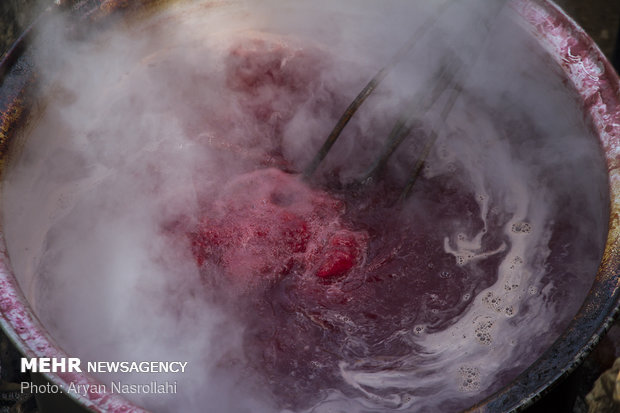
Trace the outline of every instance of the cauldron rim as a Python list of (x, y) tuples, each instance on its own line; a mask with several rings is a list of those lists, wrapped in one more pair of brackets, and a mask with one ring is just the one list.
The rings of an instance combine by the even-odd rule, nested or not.
[[(608, 167), (610, 206), (610, 217), (606, 247), (594, 284), (578, 314), (560, 338), (531, 366), (508, 385), (471, 408), (470, 411), (519, 411), (529, 406), (545, 394), (554, 384), (574, 370), (594, 347), (613, 322), (620, 309), (620, 157), (620, 81), (614, 69), (590, 37), (556, 5), (549, 0), (509, 0), (509, 4), (523, 19), (522, 24), (539, 42), (561, 69), (580, 98), (586, 120), (600, 141)], [(69, 357), (46, 331), (30, 307), (13, 274), (3, 236), (0, 232), (0, 324), (9, 338), (26, 357)], [(5, 158), (11, 139), (11, 131), (15, 129), (26, 112), (24, 91), (29, 85), (32, 68), (29, 64), (25, 46), (32, 29), (32, 25), (17, 41), (0, 64), (0, 155)], [(119, 395), (90, 392), (84, 394), (69, 392), (69, 397), (93, 411), (110, 412), (146, 412)], [(71, 383), (82, 385), (99, 385), (98, 381), (86, 373), (43, 373), (49, 380), (66, 388)], [(10, 85), (4, 81), (11, 77)]]
[(586, 122), (598, 138), (607, 164), (610, 206), (610, 213), (606, 246), (594, 283), (580, 309), (567, 328), (544, 354), (507, 386), (478, 403), (467, 411), (522, 411), (547, 394), (554, 386), (576, 369), (597, 344), (613, 323), (620, 310), (620, 172), (620, 80), (614, 68), (594, 42), (577, 23), (554, 3), (547, 0), (516, 0), (509, 4), (523, 19), (523, 23), (561, 69), (580, 99)]

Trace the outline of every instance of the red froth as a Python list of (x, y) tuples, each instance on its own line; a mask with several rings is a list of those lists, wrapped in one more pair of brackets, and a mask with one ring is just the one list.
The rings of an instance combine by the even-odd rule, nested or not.
[(218, 196), (207, 208), (199, 223), (189, 234), (194, 258), (200, 267), (208, 262), (218, 265), (231, 277), (252, 284), (258, 279), (268, 279), (273, 280), (291, 273), (329, 278), (345, 276), (362, 262), (366, 249), (367, 233), (347, 228), (341, 218), (344, 211), (343, 203), (324, 192), (312, 189), (296, 176), (273, 169), (264, 169), (241, 175), (225, 186)]
[(329, 278), (346, 274), (351, 268), (355, 266), (358, 260), (357, 254), (360, 250), (360, 246), (354, 234), (345, 230), (337, 233), (333, 235), (325, 249), (324, 258), (316, 274), (320, 278)]

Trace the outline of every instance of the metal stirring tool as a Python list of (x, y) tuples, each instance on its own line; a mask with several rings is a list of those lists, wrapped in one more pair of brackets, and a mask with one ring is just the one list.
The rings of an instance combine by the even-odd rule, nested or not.
[[(400, 115), (381, 149), (379, 156), (357, 183), (363, 186), (372, 183), (383, 171), (391, 156), (424, 116), (448, 90), (447, 98), (443, 100), (443, 105), (439, 111), (439, 123), (445, 123), (462, 91), (462, 86), (469, 75), (469, 69), (479, 59), (479, 51), (469, 66), (457, 58), (452, 58), (449, 66), (445, 63), (434, 77), (432, 87), (417, 94), (404, 112)], [(450, 0), (443, 3), (430, 18), (423, 23), (393, 57), (366, 85), (345, 110), (321, 147), (303, 173), (304, 177), (308, 179), (314, 174), (356, 112), (387, 76), (391, 70), (403, 60), (416, 46), (420, 41), (439, 21), (447, 10), (459, 1)], [(408, 198), (427, 158), (439, 135), (438, 129), (440, 125), (434, 125), (431, 129), (429, 136), (415, 162), (400, 196), (401, 201)], [(506, 0), (495, 1), (491, 16), (491, 24), (485, 25), (487, 38), (494, 22), (504, 7)]]

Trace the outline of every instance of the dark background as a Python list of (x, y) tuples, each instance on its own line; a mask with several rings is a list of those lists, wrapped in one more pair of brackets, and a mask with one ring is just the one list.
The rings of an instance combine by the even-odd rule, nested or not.
[[(546, 396), (526, 412), (529, 413), (588, 413), (588, 407), (585, 401), (585, 397), (592, 387), (593, 383), (602, 372), (611, 366), (616, 357), (620, 357), (620, 325), (616, 325), (578, 369)], [(557, 4), (563, 8), (594, 40), (609, 59), (614, 63), (616, 70), (620, 71), (620, 0), (556, 0)], [(15, 364), (20, 356), (0, 331), (0, 413), (37, 413), (35, 400), (27, 395), (19, 394), (16, 382), (26, 379), (17, 374), (19, 367)], [(11, 45), (38, 13), (42, 4), (52, 4), (54, 0), (0, 0), (0, 55), (4, 55)]]
[(556, 3), (564, 9), (568, 14), (574, 18), (581, 27), (592, 37), (602, 50), (609, 58), (613, 57), (614, 51), (618, 42), (620, 26), (620, 0), (557, 0)]
[[(560, 6), (582, 26), (596, 42), (607, 56), (612, 59), (615, 46), (618, 42), (620, 22), (620, 0), (557, 0), (556, 3)], [(0, 53), (4, 53), (13, 41), (22, 31), (36, 13), (35, 5), (42, 2), (37, 0), (0, 0)], [(54, 0), (47, 0), (42, 3), (52, 4)]]

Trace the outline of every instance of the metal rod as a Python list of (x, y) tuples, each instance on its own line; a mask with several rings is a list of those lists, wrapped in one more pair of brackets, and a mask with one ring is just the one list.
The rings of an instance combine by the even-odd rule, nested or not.
[(442, 95), (452, 82), (454, 76), (454, 72), (449, 70), (447, 65), (443, 65), (438, 75), (431, 91), (424, 96), (417, 96), (406, 112), (400, 116), (397, 122), (391, 131), (384, 145), (381, 155), (369, 169), (362, 179), (362, 183), (369, 183), (373, 176), (380, 174), (386, 165), (390, 157), (409, 134), (413, 128), (420, 113), (425, 113), (435, 104), (438, 98)]
[(341, 133), (355, 113), (364, 102), (383, 80), (389, 72), (418, 42), (438, 20), (441, 16), (449, 7), (458, 2), (455, 0), (451, 0), (443, 3), (433, 16), (417, 29), (413, 35), (393, 57), (388, 64), (379, 71), (367, 84), (346, 109), (333, 129), (311, 162), (305, 170), (303, 174), (305, 178), (309, 178), (316, 170), (339, 137)]
[[(416, 162), (408, 180), (399, 198), (401, 202), (405, 200), (410, 196), (413, 187), (432, 148), (438, 137), (437, 127), (432, 129), (431, 135), (424, 148), (420, 156)], [(443, 124), (452, 110), (456, 101), (460, 95), (462, 90), (462, 85), (470, 73), (471, 66), (479, 59), (481, 52), (478, 52), (473, 61), (469, 66), (460, 67), (458, 70), (462, 73), (462, 81), (459, 83), (454, 80), (458, 80), (456, 74), (453, 79), (454, 87), (451, 92), (440, 114), (440, 120)], [(493, 16), (492, 22), (494, 22), (504, 8), (505, 0), (501, 0)], [(491, 30), (493, 23), (487, 28), (487, 35)]]
[[(429, 154), (431, 149), (438, 138), (438, 134), (435, 127), (433, 128), (430, 135), (429, 139), (425, 145), (419, 157), (401, 194), (400, 199), (402, 201), (408, 198), (416, 181)], [(453, 89), (441, 113), (440, 118), (443, 122), (447, 118), (461, 92), (461, 87), (457, 87)]]

